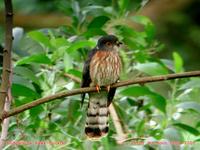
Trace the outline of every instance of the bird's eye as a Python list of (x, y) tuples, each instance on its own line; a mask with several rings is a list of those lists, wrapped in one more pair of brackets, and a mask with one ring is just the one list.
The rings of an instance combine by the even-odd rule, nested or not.
[(111, 43), (110, 42), (106, 42), (107, 47), (108, 46), (111, 46)]

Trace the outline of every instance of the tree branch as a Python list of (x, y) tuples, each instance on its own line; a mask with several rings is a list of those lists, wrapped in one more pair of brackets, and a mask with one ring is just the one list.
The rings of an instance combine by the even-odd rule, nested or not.
[[(94, 87), (85, 87), (87, 88), (82, 88), (76, 89), (69, 91), (62, 92), (49, 96), (42, 98), (40, 98), (31, 102), (15, 108), (8, 112), (5, 112), (1, 117), (0, 115), (0, 120), (4, 120), (3, 119), (17, 114), (29, 109), (37, 106), (41, 104), (55, 100), (61, 98), (65, 97), (79, 94), (83, 93), (96, 92), (96, 88)], [(119, 82), (112, 85), (111, 88), (118, 87), (126, 86), (134, 84), (143, 84), (151, 82), (163, 81), (168, 80), (179, 78), (195, 77), (200, 76), (200, 71), (190, 71), (192, 72), (187, 72), (175, 74), (161, 75), (162, 76), (145, 77), (137, 78), (133, 80), (128, 80)], [(104, 88), (102, 88), (102, 90), (107, 90)]]
[[(11, 93), (12, 75), (12, 69), (11, 56), (12, 40), (12, 36), (13, 20), (13, 16), (12, 1), (10, 0), (4, 0), (5, 10), (5, 30), (6, 28), (5, 37), (5, 47), (3, 51), (3, 69), (1, 86), (0, 91), (0, 116), (2, 115), (4, 111), (9, 111), (10, 109), (11, 101), (12, 97)], [(3, 148), (5, 144), (5, 141), (7, 138), (8, 129), (9, 125), (9, 118), (3, 120), (1, 133), (0, 142), (0, 149), (4, 149)]]
[(4, 107), (6, 96), (7, 98), (8, 92), (8, 91), (11, 85), (9, 84), (9, 80), (11, 72), (11, 55), (12, 39), (12, 35), (13, 19), (12, 4), (11, 0), (4, 0), (5, 6), (5, 16), (6, 14), (5, 20), (6, 24), (5, 41), (5, 47), (3, 51), (3, 64), (2, 81), (0, 91), (0, 114), (1, 116)]

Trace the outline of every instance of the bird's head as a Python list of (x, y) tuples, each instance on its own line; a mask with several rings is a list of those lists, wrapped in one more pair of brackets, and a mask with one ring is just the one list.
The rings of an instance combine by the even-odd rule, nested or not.
[(116, 36), (112, 35), (108, 35), (101, 37), (98, 41), (97, 45), (99, 49), (106, 50), (117, 50), (120, 45), (122, 44), (118, 39)]

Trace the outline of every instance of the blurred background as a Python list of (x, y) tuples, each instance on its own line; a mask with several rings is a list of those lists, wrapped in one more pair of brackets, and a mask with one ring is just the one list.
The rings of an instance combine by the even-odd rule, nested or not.
[[(13, 60), (12, 108), (34, 101), (34, 100), (61, 92), (80, 88), (80, 82), (82, 75), (83, 62), (86, 60), (88, 52), (95, 46), (98, 38), (103, 35), (110, 34), (115, 34), (124, 44), (119, 51), (123, 64), (123, 68), (121, 80), (135, 79), (137, 77), (163, 75), (171, 73), (178, 73), (200, 69), (200, 22), (199, 18), (200, 14), (200, 0), (26, 0), (13, 0), (14, 16), (14, 35), (12, 60)], [(194, 150), (199, 149), (200, 133), (200, 78), (184, 78), (174, 80), (151, 83), (143, 85), (134, 85), (118, 88), (113, 105), (114, 110), (119, 118), (113, 118), (112, 113), (110, 119), (110, 130), (108, 136), (97, 142), (92, 142), (86, 139), (84, 132), (84, 127), (86, 111), (88, 102), (88, 95), (82, 108), (80, 108), (80, 95), (76, 95), (69, 97), (65, 97), (59, 100), (43, 104), (12, 117), (9, 129), (8, 139), (18, 141), (22, 140), (27, 141), (64, 141), (64, 144), (58, 145), (43, 144), (23, 145), (16, 145), (10, 144), (6, 145), (5, 149), (66, 149), (75, 150), (79, 149), (84, 150), (92, 149), (97, 150), (121, 149), (126, 150), (158, 150)], [(0, 36), (1, 54), (4, 43), (4, 6), (3, 1), (0, 1)], [(189, 141), (195, 142), (191, 144), (181, 144), (155, 145), (147, 144), (137, 145), (137, 141), (141, 142), (156, 141), (176, 141), (180, 142)], [(0, 56), (0, 74), (2, 71), (2, 54)], [(119, 125), (123, 135), (118, 133)], [(120, 143), (120, 137), (125, 141)]]
[[(161, 57), (170, 58), (172, 50), (178, 51), (183, 58), (185, 63), (184, 66), (187, 70), (192, 70), (199, 69), (200, 63), (199, 59), (200, 53), (200, 22), (199, 18), (200, 14), (200, 0), (149, 0), (143, 1), (144, 6), (141, 8), (138, 3), (141, 0), (136, 0), (134, 1), (130, 1), (129, 10), (129, 15), (141, 14), (149, 17), (153, 22), (156, 26), (156, 34), (157, 38), (165, 45), (164, 50), (159, 54)], [(14, 17), (14, 27), (22, 27), (26, 32), (33, 29), (48, 28), (54, 28), (58, 27), (62, 25), (69, 25), (72, 23), (72, 19), (70, 17), (73, 12), (69, 9), (71, 4), (70, 0), (31, 0), (27, 1), (19, 0), (14, 0), (13, 3), (15, 16)], [(81, 0), (80, 3), (81, 7), (88, 6), (96, 5), (109, 6), (112, 1), (102, 0)], [(2, 43), (4, 32), (4, 19), (3, 0), (0, 3), (0, 43)], [(134, 25), (130, 23), (130, 26), (134, 26)], [(140, 8), (140, 10), (136, 9)]]

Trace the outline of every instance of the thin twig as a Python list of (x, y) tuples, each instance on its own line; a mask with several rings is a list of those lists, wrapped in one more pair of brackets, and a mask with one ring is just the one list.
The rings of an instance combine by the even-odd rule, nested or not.
[[(0, 91), (0, 115), (2, 116), (4, 111), (9, 111), (10, 109), (11, 101), (12, 97), (11, 93), (12, 75), (12, 70), (11, 55), (12, 41), (13, 37), (12, 36), (13, 20), (13, 16), (12, 1), (10, 0), (4, 0), (5, 10), (5, 30), (6, 28), (5, 37), (5, 48), (3, 51), (3, 66), (2, 81)], [(5, 118), (2, 123), (2, 127), (0, 141), (0, 149), (3, 149), (5, 142), (7, 138), (8, 131), (9, 125), (9, 118)]]
[[(8, 112), (4, 113), (1, 117), (0, 115), (0, 120), (4, 120), (3, 119), (17, 114), (29, 109), (37, 106), (44, 103), (48, 102), (65, 97), (79, 94), (93, 92), (97, 92), (95, 87), (85, 87), (87, 88), (82, 88), (76, 89), (69, 91), (62, 92), (49, 96), (42, 98), (40, 98), (31, 102), (17, 107)], [(122, 81), (114, 84), (111, 87), (111, 88), (116, 87), (121, 87), (136, 84), (145, 84), (145, 83), (161, 81), (170, 80), (178, 78), (182, 78), (195, 77), (200, 76), (200, 71), (190, 71), (192, 72), (187, 72), (175, 74), (161, 75), (162, 76), (145, 77), (137, 78), (133, 80)], [(102, 90), (107, 90), (104, 88), (102, 88)]]
[(63, 75), (68, 78), (69, 78), (78, 83), (81, 83), (81, 80), (77, 77), (71, 74), (65, 73)]
[(112, 103), (111, 103), (109, 107), (110, 116), (111, 116), (113, 123), (115, 127), (117, 133), (116, 142), (119, 144), (123, 143), (120, 141), (124, 141), (127, 137), (127, 133), (126, 135), (123, 129), (123, 127), (119, 118), (115, 109), (115, 108)]

